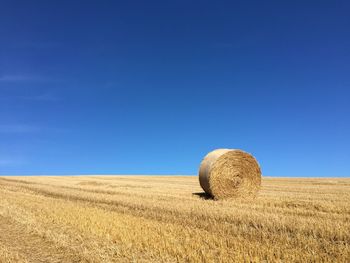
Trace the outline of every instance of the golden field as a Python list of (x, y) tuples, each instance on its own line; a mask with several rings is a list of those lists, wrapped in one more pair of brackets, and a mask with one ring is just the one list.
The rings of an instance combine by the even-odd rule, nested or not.
[(203, 195), (197, 177), (187, 176), (74, 176), (70, 177), (0, 177), (0, 262), (277, 262), (350, 262), (350, 179), (313, 179), (263, 178), (262, 187), (256, 200), (236, 200), (214, 201)]

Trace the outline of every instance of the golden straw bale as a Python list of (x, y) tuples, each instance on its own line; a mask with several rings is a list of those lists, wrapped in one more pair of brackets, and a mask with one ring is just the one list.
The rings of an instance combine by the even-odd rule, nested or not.
[(241, 150), (233, 149), (217, 149), (207, 154), (201, 163), (199, 173), (199, 178), (200, 184), (204, 191), (216, 199), (234, 198), (241, 197), (255, 197), (261, 185), (261, 172), (259, 164), (252, 155)]

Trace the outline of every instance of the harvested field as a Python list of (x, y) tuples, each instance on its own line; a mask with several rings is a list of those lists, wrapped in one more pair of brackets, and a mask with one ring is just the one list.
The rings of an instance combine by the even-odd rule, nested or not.
[(215, 201), (208, 198), (199, 185), (197, 177), (153, 176), (77, 176), (75, 177), (0, 177), (0, 262), (230, 262), (234, 261), (271, 262), (279, 261), (288, 262), (348, 262), (350, 257), (350, 179), (311, 179), (263, 178), (261, 190), (255, 200), (230, 200)]

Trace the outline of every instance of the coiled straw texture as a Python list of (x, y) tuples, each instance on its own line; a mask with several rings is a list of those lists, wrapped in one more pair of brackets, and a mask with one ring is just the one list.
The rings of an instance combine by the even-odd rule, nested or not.
[(259, 164), (252, 155), (241, 150), (231, 149), (217, 149), (207, 154), (201, 163), (199, 173), (199, 178), (200, 184), (204, 191), (215, 199), (222, 199), (242, 197), (255, 197), (261, 185), (261, 172)]

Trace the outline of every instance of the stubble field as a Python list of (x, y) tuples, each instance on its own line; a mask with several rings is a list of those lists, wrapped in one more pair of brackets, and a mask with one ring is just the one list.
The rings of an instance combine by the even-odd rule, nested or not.
[(263, 178), (261, 191), (255, 200), (243, 200), (215, 201), (207, 198), (199, 186), (198, 177), (186, 176), (77, 176), (73, 177), (0, 177), (0, 262), (243, 262), (273, 262), (277, 261), (290, 262), (350, 262), (350, 179), (311, 179)]

